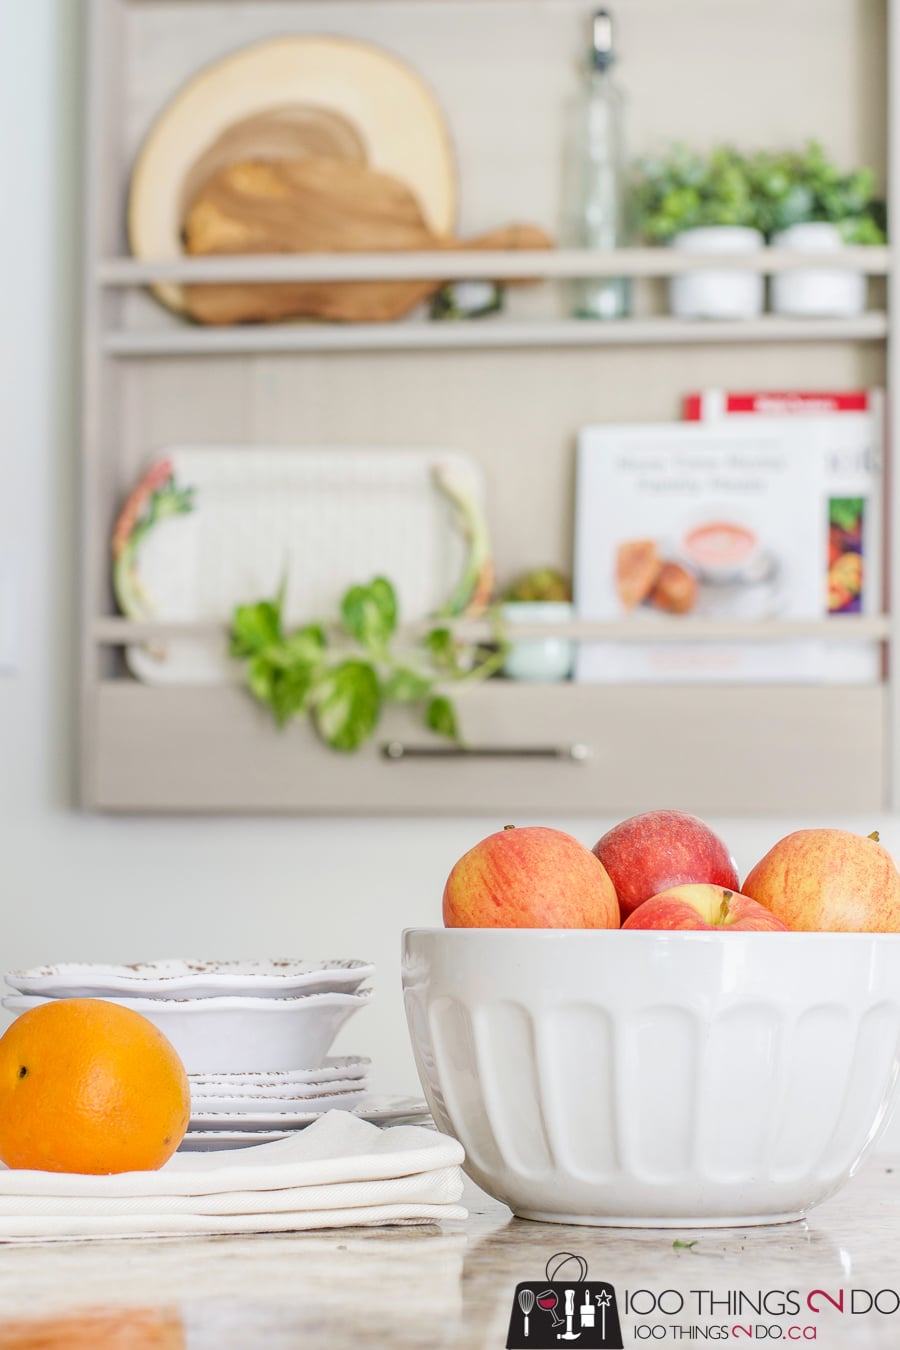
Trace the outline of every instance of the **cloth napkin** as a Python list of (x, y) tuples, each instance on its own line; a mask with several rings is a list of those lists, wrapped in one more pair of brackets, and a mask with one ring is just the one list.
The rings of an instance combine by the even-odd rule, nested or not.
[(420, 1223), (465, 1217), (466, 1211), (455, 1205), (462, 1193), (462, 1148), (456, 1141), (419, 1126), (380, 1129), (346, 1112), (332, 1111), (286, 1140), (229, 1151), (177, 1154), (159, 1171), (100, 1176), (1, 1169), (0, 1174), (0, 1242), (28, 1239), (50, 1240), (126, 1236), (156, 1237), (184, 1235), (295, 1231), (302, 1229)]

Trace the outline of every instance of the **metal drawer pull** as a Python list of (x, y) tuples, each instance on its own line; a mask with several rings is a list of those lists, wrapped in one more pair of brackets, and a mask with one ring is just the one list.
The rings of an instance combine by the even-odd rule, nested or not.
[(458, 746), (438, 747), (411, 745), (398, 741), (391, 741), (381, 747), (382, 757), (393, 762), (408, 759), (522, 759), (563, 760), (583, 764), (591, 758), (591, 746), (581, 743), (559, 746), (476, 746), (471, 748)]

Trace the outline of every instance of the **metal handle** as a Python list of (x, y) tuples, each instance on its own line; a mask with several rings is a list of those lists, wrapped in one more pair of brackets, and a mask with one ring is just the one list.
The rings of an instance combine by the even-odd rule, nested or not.
[(392, 762), (410, 759), (520, 759), (559, 760), (583, 764), (591, 758), (591, 747), (581, 742), (559, 746), (495, 746), (487, 745), (442, 747), (421, 745), (408, 745), (400, 741), (390, 741), (381, 747), (382, 758)]

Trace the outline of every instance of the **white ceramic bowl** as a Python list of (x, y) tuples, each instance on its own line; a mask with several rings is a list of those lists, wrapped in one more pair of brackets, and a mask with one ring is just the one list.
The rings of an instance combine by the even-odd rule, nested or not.
[[(503, 666), (504, 675), (513, 680), (553, 682), (567, 679), (571, 674), (575, 652), (574, 642), (551, 635), (545, 637), (511, 642)], [(571, 622), (574, 616), (574, 607), (570, 602), (556, 601), (536, 602), (508, 602), (501, 607), (501, 619), (510, 627), (520, 624), (559, 624)]]
[(403, 970), (406, 1010), (420, 1078), (437, 1126), (465, 1145), (469, 1176), (524, 1218), (621, 1226), (740, 1225), (794, 1220), (842, 1186), (885, 1122), (900, 1067), (900, 935), (456, 929), (405, 932)]
[(157, 998), (230, 996), (283, 997), (296, 993), (353, 992), (374, 973), (374, 966), (358, 960), (305, 961), (292, 959), (227, 961), (212, 961), (181, 958), (127, 965), (112, 965), (97, 963), (65, 963), (6, 973), (6, 984), (24, 994), (52, 997), (108, 997), (120, 994), (132, 997)]
[[(308, 1068), (321, 1065), (340, 1027), (357, 1010), (366, 1005), (371, 990), (355, 994), (327, 993), (285, 998), (231, 997), (165, 1000), (118, 997), (99, 1001), (115, 1002), (139, 1012), (159, 1028), (177, 1050), (188, 1073), (203, 1074)], [(18, 1014), (54, 1000), (29, 996), (12, 996), (2, 1000), (3, 1007)]]

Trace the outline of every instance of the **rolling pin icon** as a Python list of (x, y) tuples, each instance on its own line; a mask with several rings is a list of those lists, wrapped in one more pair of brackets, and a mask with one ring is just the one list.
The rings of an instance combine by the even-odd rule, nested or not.
[(564, 1294), (564, 1308), (566, 1324), (566, 1332), (557, 1334), (557, 1340), (572, 1341), (580, 1338), (581, 1332), (573, 1332), (573, 1324), (575, 1309), (575, 1289), (565, 1289)]

